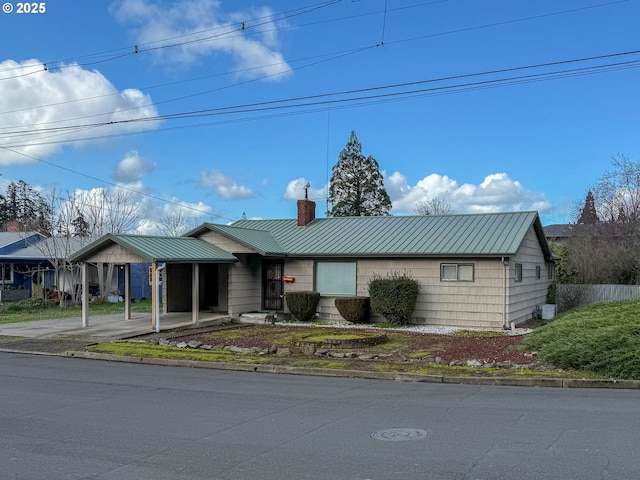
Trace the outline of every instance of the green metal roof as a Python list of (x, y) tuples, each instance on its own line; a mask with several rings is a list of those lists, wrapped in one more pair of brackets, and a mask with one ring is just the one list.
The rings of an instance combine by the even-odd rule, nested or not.
[(70, 260), (74, 262), (90, 261), (91, 256), (111, 245), (117, 244), (151, 262), (196, 263), (232, 263), (238, 259), (230, 253), (210, 243), (198, 238), (186, 237), (175, 237), (108, 234), (71, 256)]
[[(287, 254), (293, 256), (498, 256), (514, 255), (533, 226), (546, 258), (551, 256), (537, 212), (509, 212), (505, 213), (473, 214), (433, 216), (393, 216), (318, 218), (307, 226), (299, 227), (296, 220), (241, 220), (230, 226), (206, 224), (201, 228), (210, 228), (244, 244), (253, 245), (257, 252), (266, 243), (273, 246), (278, 246)], [(264, 237), (264, 233), (269, 233), (269, 238)]]
[(283, 246), (277, 241), (269, 231), (255, 228), (244, 228), (234, 225), (234, 226), (206, 223), (185, 234), (188, 236), (196, 236), (205, 231), (212, 231), (217, 232), (247, 247), (264, 256), (284, 256), (287, 252)]

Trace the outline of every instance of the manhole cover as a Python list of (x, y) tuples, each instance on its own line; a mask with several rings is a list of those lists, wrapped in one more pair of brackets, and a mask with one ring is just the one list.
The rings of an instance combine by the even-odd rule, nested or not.
[(429, 432), (426, 430), (407, 428), (396, 428), (394, 429), (390, 429), (382, 430), (372, 433), (371, 437), (378, 440), (387, 441), (411, 441), (425, 439)]

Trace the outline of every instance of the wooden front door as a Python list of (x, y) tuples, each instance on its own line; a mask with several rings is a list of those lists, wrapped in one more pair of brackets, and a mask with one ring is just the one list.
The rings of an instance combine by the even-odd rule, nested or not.
[(262, 269), (263, 275), (263, 308), (266, 310), (282, 310), (283, 306), (283, 293), (284, 293), (282, 277), (283, 273), (283, 261), (274, 261), (264, 260)]

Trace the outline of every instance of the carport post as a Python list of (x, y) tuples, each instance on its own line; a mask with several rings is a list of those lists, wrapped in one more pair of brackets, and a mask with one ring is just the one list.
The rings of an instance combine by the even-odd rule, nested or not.
[(88, 263), (84, 262), (81, 266), (82, 276), (82, 304), (81, 308), (82, 314), (82, 328), (88, 327), (89, 323), (89, 297), (88, 274)]
[(199, 263), (193, 263), (192, 266), (192, 323), (196, 325), (199, 321)]
[(166, 263), (159, 263), (153, 262), (152, 266), (152, 325), (158, 334), (160, 331), (160, 307), (161, 291), (160, 272), (166, 267)]
[(125, 320), (131, 320), (131, 275), (130, 277), (131, 268), (130, 270), (131, 264), (127, 262), (124, 267), (125, 285), (124, 299), (125, 301)]

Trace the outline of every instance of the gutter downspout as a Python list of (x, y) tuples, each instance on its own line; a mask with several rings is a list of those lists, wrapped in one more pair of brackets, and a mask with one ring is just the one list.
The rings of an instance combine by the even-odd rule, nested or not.
[(503, 329), (507, 330), (510, 328), (509, 325), (507, 313), (508, 303), (508, 298), (507, 294), (508, 290), (508, 277), (509, 261), (503, 256), (501, 259), (504, 268), (503, 273)]

